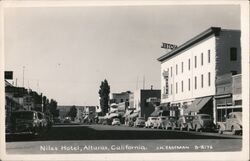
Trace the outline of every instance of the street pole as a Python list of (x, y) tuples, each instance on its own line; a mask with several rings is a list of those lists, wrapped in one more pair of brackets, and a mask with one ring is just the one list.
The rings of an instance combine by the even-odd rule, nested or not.
[(23, 88), (24, 86), (24, 74), (25, 66), (23, 66)]

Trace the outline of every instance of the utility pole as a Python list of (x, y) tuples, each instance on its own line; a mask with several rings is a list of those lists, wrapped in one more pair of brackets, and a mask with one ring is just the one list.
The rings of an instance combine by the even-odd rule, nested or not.
[(17, 88), (17, 79), (16, 77), (15, 85)]
[(145, 75), (143, 75), (143, 89), (145, 89)]
[(25, 66), (23, 66), (23, 88), (24, 86), (24, 74)]

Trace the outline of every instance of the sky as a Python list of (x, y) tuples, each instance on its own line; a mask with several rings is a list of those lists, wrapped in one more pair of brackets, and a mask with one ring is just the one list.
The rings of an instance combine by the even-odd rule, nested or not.
[(98, 92), (101, 82), (106, 78), (111, 88), (111, 93), (115, 93), (143, 88), (143, 76), (145, 79), (145, 89), (149, 88), (152, 84), (154, 89), (160, 89), (160, 63), (156, 60), (166, 52), (161, 46), (163, 42), (180, 45), (210, 27), (215, 26), (230, 29), (240, 29), (240, 7), (236, 5), (185, 5), (173, 6), (167, 5), (163, 6), (92, 6), (62, 7), (33, 7), (5, 8), (4, 13), (4, 43), (5, 71), (14, 71), (14, 76), (13, 83), (17, 82), (17, 86), (24, 86), (44, 95), (51, 99), (55, 99), (59, 105), (99, 105), (99, 97)]

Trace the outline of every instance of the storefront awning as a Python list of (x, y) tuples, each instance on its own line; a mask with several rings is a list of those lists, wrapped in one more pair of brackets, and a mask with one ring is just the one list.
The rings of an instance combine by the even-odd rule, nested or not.
[(210, 95), (209, 97), (199, 98), (200, 99), (195, 99), (193, 103), (189, 106), (188, 107), (186, 112), (198, 112), (207, 104), (209, 100), (211, 100), (212, 97)]
[(162, 111), (163, 110), (156, 110), (152, 113), (151, 114), (150, 116), (154, 117), (158, 117)]
[(133, 111), (132, 110), (128, 110), (128, 112), (127, 110), (124, 116), (125, 117), (129, 116)]
[(130, 116), (129, 114), (129, 118), (133, 118), (138, 116), (140, 114), (137, 112), (132, 113)]

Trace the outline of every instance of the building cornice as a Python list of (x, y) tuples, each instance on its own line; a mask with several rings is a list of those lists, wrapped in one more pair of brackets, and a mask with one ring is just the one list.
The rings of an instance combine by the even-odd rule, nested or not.
[(191, 46), (203, 40), (211, 35), (213, 35), (218, 36), (221, 30), (221, 28), (219, 27), (210, 27), (210, 28), (201, 33), (193, 38), (189, 40), (175, 49), (162, 56), (157, 59), (158, 61), (162, 62), (167, 59), (186, 49)]

